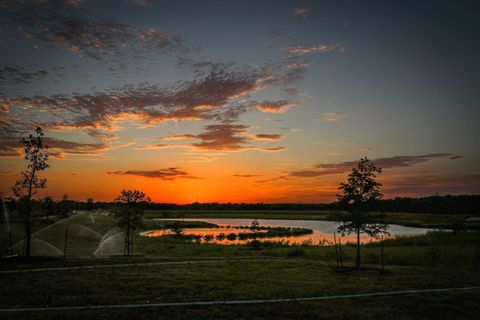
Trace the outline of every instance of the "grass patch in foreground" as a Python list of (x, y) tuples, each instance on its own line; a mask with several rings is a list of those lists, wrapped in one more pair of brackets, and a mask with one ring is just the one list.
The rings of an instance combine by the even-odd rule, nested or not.
[[(480, 273), (447, 269), (412, 267), (389, 267), (390, 272), (387, 276), (369, 272), (339, 274), (332, 271), (332, 265), (324, 262), (297, 258), (265, 261), (236, 261), (191, 265), (140, 266), (128, 268), (112, 268), (93, 270), (76, 270), (35, 273), (0, 275), (2, 300), (1, 307), (28, 306), (45, 306), (48, 294), (52, 297), (52, 306), (58, 306), (195, 301), (269, 299), (392, 291), (410, 289), (461, 287), (480, 285)], [(253, 306), (226, 306), (158, 309), (154, 310), (81, 311), (64, 313), (70, 317), (96, 318), (100, 317), (123, 318), (127, 315), (137, 318), (145, 317), (155, 311), (156, 318), (180, 313), (182, 317), (192, 317), (203, 318), (224, 316), (228, 318), (251, 317), (291, 318), (297, 315), (316, 318), (328, 314), (333, 320), (345, 317), (370, 319), (396, 311), (398, 318), (437, 317), (460, 317), (467, 318), (480, 302), (480, 295), (465, 292), (457, 293), (410, 295), (392, 297), (352, 299), (309, 303), (303, 302)], [(34, 319), (46, 318), (53, 319), (62, 315), (59, 311), (35, 314), (15, 314), (15, 318)], [(421, 307), (405, 310), (398, 305), (405, 307), (418, 303), (417, 297), (421, 297), (425, 303)], [(463, 307), (447, 308), (449, 304)]]

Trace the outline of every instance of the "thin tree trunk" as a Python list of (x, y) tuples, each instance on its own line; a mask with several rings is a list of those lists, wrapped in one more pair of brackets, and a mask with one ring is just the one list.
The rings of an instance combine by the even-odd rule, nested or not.
[(356, 269), (359, 270), (360, 268), (360, 228), (357, 228), (357, 242), (356, 263)]
[(65, 231), (64, 247), (64, 259), (66, 259), (67, 253), (67, 249), (68, 233), (68, 224)]
[(31, 249), (31, 232), (30, 213), (30, 199), (29, 202), (27, 205), (26, 212), (25, 231), (25, 248), (24, 255), (27, 259), (30, 257)]
[(134, 231), (132, 227), (131, 229), (130, 244), (130, 254), (133, 255), (133, 238), (134, 234), (133, 230)]
[(382, 235), (381, 242), (381, 272), (384, 273), (384, 240)]
[(339, 268), (339, 260), (338, 249), (336, 239), (336, 235), (334, 231), (333, 235), (334, 239), (334, 244), (336, 257), (337, 269)]
[(8, 254), (11, 256), (13, 254), (13, 250), (12, 246), (13, 246), (12, 234), (12, 230), (10, 228), (9, 235), (9, 249)]

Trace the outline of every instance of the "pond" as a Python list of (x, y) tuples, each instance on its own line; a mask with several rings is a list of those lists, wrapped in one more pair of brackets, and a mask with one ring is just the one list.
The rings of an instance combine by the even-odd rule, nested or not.
[[(295, 236), (286, 236), (258, 239), (261, 241), (281, 241), (290, 244), (329, 245), (334, 243), (333, 232), (337, 232), (337, 242), (339, 238), (341, 243), (356, 242), (356, 236), (352, 234), (343, 236), (338, 234), (337, 229), (339, 223), (332, 221), (304, 220), (258, 219), (260, 227), (284, 227), (309, 229), (313, 231), (311, 234), (306, 234)], [(252, 231), (240, 227), (250, 226), (254, 219), (214, 218), (200, 218), (192, 219), (188, 218), (181, 221), (203, 221), (218, 225), (218, 228), (187, 228), (183, 231), (185, 235), (192, 235), (201, 236), (200, 242), (203, 243), (207, 242), (224, 245), (244, 244), (252, 239), (238, 239), (238, 234)], [(395, 225), (390, 225), (388, 229), (389, 235), (384, 238), (393, 238), (399, 236), (409, 236), (425, 234), (433, 229), (418, 228)], [(154, 230), (142, 233), (143, 236), (156, 237), (173, 234), (167, 230)], [(362, 243), (374, 242), (379, 240), (364, 234), (362, 234), (360, 239)], [(227, 235), (235, 233), (237, 237), (230, 236), (228, 239)], [(175, 219), (155, 219), (158, 220), (177, 220)], [(207, 235), (208, 242), (205, 240)]]

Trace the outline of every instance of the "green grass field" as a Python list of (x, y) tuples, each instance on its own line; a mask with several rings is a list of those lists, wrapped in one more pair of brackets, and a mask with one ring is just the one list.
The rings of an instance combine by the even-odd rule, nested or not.
[[(377, 242), (362, 246), (363, 272), (335, 272), (336, 260), (335, 249), (331, 246), (284, 246), (277, 244), (264, 245), (261, 250), (253, 250), (245, 246), (235, 245), (227, 246), (192, 243), (169, 237), (160, 238), (134, 237), (134, 257), (109, 256), (93, 256), (106, 234), (115, 235), (117, 231), (115, 218), (82, 214), (50, 224), (35, 224), (35, 238), (47, 242), (63, 251), (65, 232), (68, 226), (67, 257), (37, 258), (29, 262), (11, 259), (2, 259), (0, 265), (0, 308), (25, 307), (44, 307), (49, 299), (52, 306), (73, 306), (144, 303), (292, 298), (419, 289), (480, 286), (480, 232), (475, 230), (459, 232), (434, 232), (419, 236), (385, 240), (385, 275), (378, 272), (381, 248)], [(129, 309), (0, 313), (1, 319), (80, 319), (225, 318), (229, 319), (294, 318), (359, 319), (469, 319), (480, 311), (480, 289), (469, 291), (443, 292), (305, 302), (289, 302), (254, 305), (228, 305)], [(144, 230), (166, 227), (161, 221), (153, 221), (153, 217), (174, 217), (172, 212), (148, 212)], [(344, 245), (342, 249), (344, 265), (352, 268), (355, 246)], [(421, 222), (424, 217), (417, 217), (413, 214), (398, 214), (387, 219), (404, 219)], [(270, 217), (299, 217), (299, 213), (262, 213)], [(302, 219), (322, 216), (330, 213), (303, 213)], [(21, 241), (21, 225), (14, 225), (17, 241)], [(222, 217), (239, 217), (239, 212), (221, 212)], [(13, 270), (32, 270), (46, 267), (43, 271), (4, 273)], [(455, 217), (440, 217), (434, 223), (445, 223)], [(184, 217), (198, 217), (201, 213), (184, 213)], [(118, 252), (122, 253), (122, 238), (120, 234)], [(206, 226), (202, 223), (185, 222), (193, 226)], [(4, 249), (6, 238), (3, 233), (1, 240)], [(47, 269), (71, 267), (75, 269)], [(255, 214), (255, 218), (266, 218)], [(242, 217), (252, 217), (242, 213)]]

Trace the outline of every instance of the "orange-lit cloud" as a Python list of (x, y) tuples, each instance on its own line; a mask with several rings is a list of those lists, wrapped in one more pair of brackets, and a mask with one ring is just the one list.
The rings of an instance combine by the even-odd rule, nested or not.
[(242, 178), (247, 178), (258, 177), (261, 175), (253, 174), (235, 174), (232, 176)]
[(293, 104), (288, 101), (284, 100), (280, 100), (282, 101), (264, 101), (255, 105), (255, 109), (256, 108), (261, 111), (265, 112), (274, 113), (283, 113), (285, 112), (289, 109), (294, 106)]
[(206, 150), (221, 150), (232, 151), (244, 149), (247, 147), (248, 139), (245, 135), (249, 126), (232, 124), (219, 124), (217, 125), (207, 125), (204, 132), (196, 136), (196, 137), (202, 141), (192, 144), (195, 148)]
[(261, 150), (269, 152), (277, 152), (286, 150), (286, 148), (282, 146), (278, 146), (276, 147), (265, 148), (261, 149)]
[(183, 134), (181, 135), (174, 135), (161, 137), (162, 140), (186, 140), (195, 139), (196, 137), (195, 135), (191, 134)]
[(256, 134), (252, 136), (256, 140), (260, 140), (275, 141), (280, 140), (282, 137), (282, 135), (278, 134)]
[[(15, 113), (16, 117), (28, 112), (29, 117), (33, 113), (48, 112), (52, 115), (48, 119), (36, 121), (41, 127), (62, 130), (73, 128), (115, 130), (114, 122), (129, 120), (141, 121), (145, 124), (158, 123), (170, 120), (205, 120), (228, 121), (236, 118), (242, 113), (247, 111), (248, 107), (243, 105), (227, 105), (233, 97), (237, 97), (257, 88), (257, 81), (261, 75), (247, 70), (235, 72), (227, 69), (219, 69), (215, 67), (200, 79), (185, 82), (173, 88), (155, 85), (144, 86), (133, 89), (127, 86), (110, 92), (99, 92), (92, 94), (59, 94), (52, 96), (38, 96), (32, 97), (20, 96), (12, 98), (0, 96), (0, 108), (6, 115)], [(87, 133), (97, 136), (96, 132), (87, 130)], [(210, 105), (209, 109), (196, 107)]]
[(175, 145), (161, 144), (154, 144), (156, 145), (151, 145), (141, 146), (137, 147), (137, 149), (142, 150), (156, 150), (168, 148)]
[(107, 172), (107, 174), (114, 175), (132, 175), (150, 178), (156, 178), (164, 180), (188, 179), (200, 179), (200, 178), (193, 176), (189, 174), (185, 171), (175, 167), (170, 167), (170, 168), (155, 170), (146, 171), (144, 170), (137, 170), (119, 171)]

